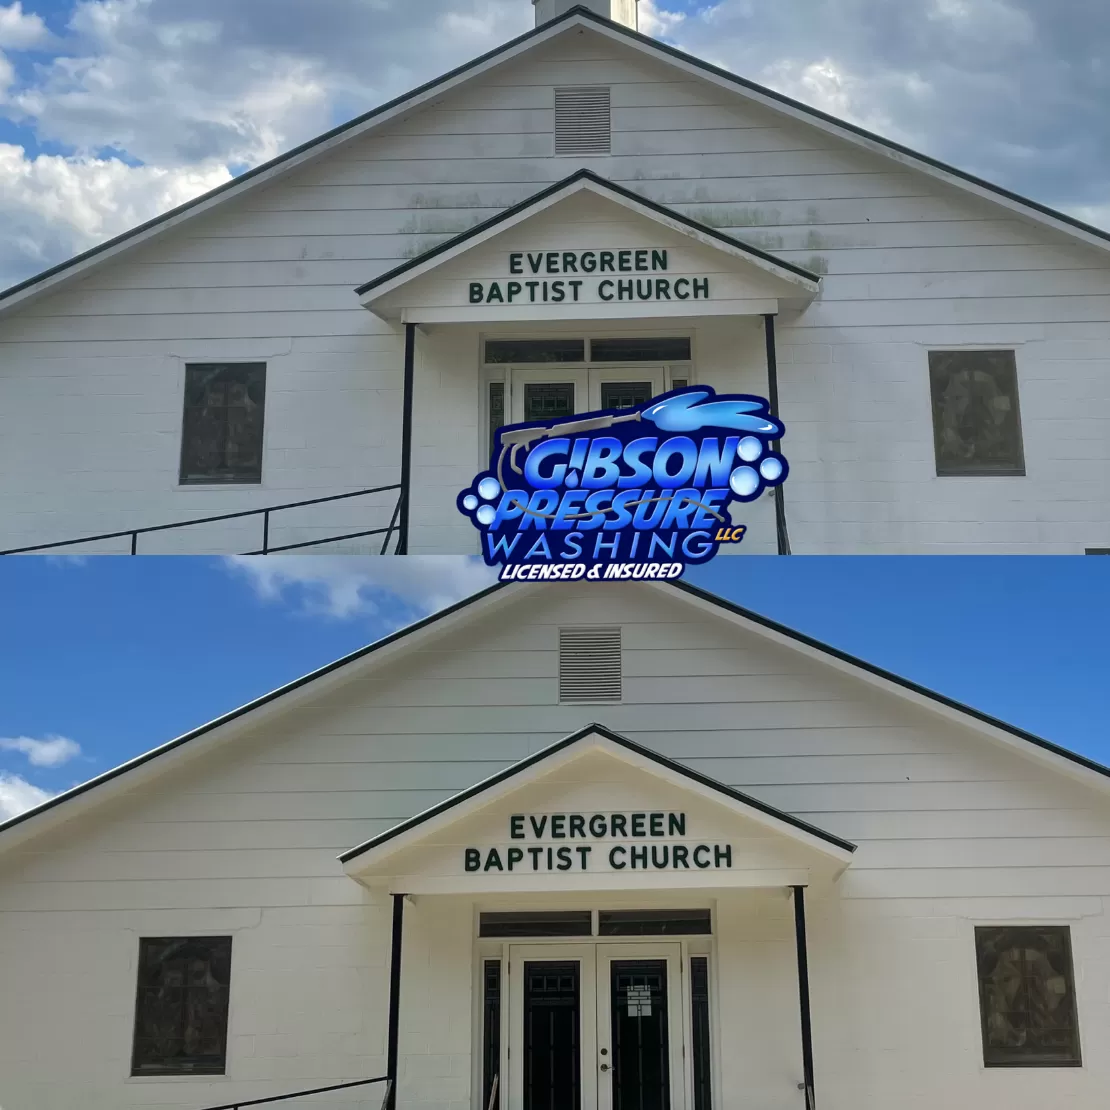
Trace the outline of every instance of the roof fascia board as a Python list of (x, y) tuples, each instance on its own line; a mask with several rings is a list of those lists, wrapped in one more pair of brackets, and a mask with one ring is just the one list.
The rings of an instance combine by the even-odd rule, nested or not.
[(278, 717), (397, 660), (401, 656), (453, 631), (477, 611), (490, 613), (511, 602), (515, 594), (528, 587), (522, 583), (496, 583), (486, 589), (272, 691), (81, 784), (0, 825), (0, 854), (122, 794), (133, 792), (175, 768), (243, 734), (251, 733)]
[[(855, 846), (693, 770), (595, 723), (538, 751), (338, 856), (344, 864), (373, 853), (375, 864), (417, 844), (458, 821), (465, 820), (516, 791), (593, 752), (601, 751), (679, 789), (690, 791), (733, 810), (775, 832), (801, 842), (842, 864), (851, 860)], [(348, 869), (349, 873), (365, 871), (366, 862)]]
[(985, 737), (1015, 753), (1033, 760), (1086, 786), (1093, 786), (1105, 793), (1110, 792), (1110, 769), (976, 710), (860, 659), (708, 593), (685, 582), (664, 583), (643, 582), (652, 589), (677, 588), (691, 604), (705, 613), (738, 625), (768, 640), (907, 702)]
[(580, 171), (512, 208), (459, 235), (423, 257), (407, 263), (356, 290), (364, 306), (368, 307), (394, 292), (434, 271), (443, 265), (487, 243), (524, 222), (579, 193), (589, 192), (712, 249), (718, 250), (764, 271), (796, 288), (815, 295), (820, 289), (821, 277), (753, 248), (722, 233), (713, 231), (585, 171)]
[(0, 315), (81, 276), (90, 270), (179, 227), (207, 213), (225, 201), (235, 200), (256, 188), (267, 185), (310, 162), (410, 112), (420, 108), (520, 55), (534, 46), (560, 35), (576, 23), (583, 23), (582, 12), (575, 11), (528, 32), (467, 63), (309, 141), (181, 205), (84, 252), (0, 292)]
[(663, 57), (686, 72), (735, 93), (740, 92), (762, 105), (889, 159), (915, 168), (942, 182), (1007, 208), (1017, 215), (1105, 251), (1110, 250), (1110, 233), (909, 148), (747, 80), (668, 45), (625, 27), (609, 23), (587, 11), (581, 14), (601, 33), (640, 49), (643, 53)]

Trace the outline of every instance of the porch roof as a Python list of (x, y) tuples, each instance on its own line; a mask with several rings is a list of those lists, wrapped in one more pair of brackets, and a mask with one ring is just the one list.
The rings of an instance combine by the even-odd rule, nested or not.
[[(352, 849), (340, 857), (348, 874), (369, 886), (384, 883), (408, 893), (498, 893), (563, 890), (672, 889), (808, 885), (812, 874), (833, 880), (850, 864), (855, 845), (636, 743), (598, 724), (592, 724)], [(728, 847), (728, 865), (721, 868), (719, 852), (713, 866), (657, 862), (677, 845), (689, 854), (700, 844), (708, 847), (699, 860)], [(529, 861), (528, 852), (567, 849), (576, 854), (587, 845), (598, 850), (591, 863), (586, 855), (566, 868), (541, 867), (541, 856)], [(639, 833), (617, 835), (611, 825), (613, 813), (637, 811), (646, 823)], [(484, 866), (492, 844), (502, 865), (510, 848), (522, 851), (517, 868)], [(631, 847), (657, 849), (653, 865), (629, 868)], [(604, 832), (574, 838), (571, 813), (589, 829), (592, 817), (606, 825)], [(484, 865), (464, 873), (464, 851), (478, 852)], [(553, 840), (554, 826), (546, 823), (556, 813), (566, 817), (567, 830)], [(663, 832), (650, 830), (651, 815), (674, 819)], [(605, 853), (624, 846), (618, 865)]]
[[(425, 323), (583, 319), (736, 314), (752, 315), (804, 306), (820, 292), (822, 277), (583, 169), (514, 206), (381, 275), (356, 290), (363, 306), (385, 319), (411, 323)], [(601, 253), (650, 255), (651, 268), (605, 268)], [(713, 294), (684, 296), (673, 288), (698, 276), (713, 279)], [(617, 282), (652, 282), (652, 296), (620, 299)], [(514, 298), (502, 287), (501, 298), (474, 300), (474, 287), (507, 286), (511, 281), (524, 287)], [(583, 290), (565, 290), (563, 300), (548, 292), (548, 284), (569, 285), (576, 280)], [(594, 270), (564, 269), (563, 256), (571, 256), (573, 266), (593, 264)], [(608, 278), (610, 289), (598, 289)]]

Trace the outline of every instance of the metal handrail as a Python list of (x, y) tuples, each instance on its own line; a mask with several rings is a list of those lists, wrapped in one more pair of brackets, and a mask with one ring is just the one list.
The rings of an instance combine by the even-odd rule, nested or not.
[(385, 1076), (371, 1079), (349, 1082), (252, 1100), (245, 1100), (206, 1109), (210, 1110), (241, 1110), (241, 1108), (275, 1103), (329, 1092), (382, 1083), (386, 1084), (382, 1105), (384, 1110), (391, 1096), (393, 1081)]
[(380, 554), (384, 555), (397, 528), (401, 502), (399, 496), (389, 527), (372, 529), (300, 543), (276, 546), (270, 544), (270, 518), (272, 513), (394, 491), (401, 491), (400, 483), (251, 510), (247, 510), (169, 524), (132, 529), (46, 544), (41, 544), (0, 551), (0, 556), (39, 553), (114, 539), (131, 537), (131, 555), (137, 555), (138, 537), (143, 535), (256, 516), (263, 516), (263, 544), (261, 549), (243, 553), (251, 555), (264, 555), (301, 549), (351, 539), (382, 535), (386, 536)]
[(493, 1081), (490, 1085), (489, 1092), (489, 1103), (485, 1110), (492, 1110), (497, 1104), (497, 1089), (501, 1084), (501, 1075), (500, 1072), (493, 1077)]

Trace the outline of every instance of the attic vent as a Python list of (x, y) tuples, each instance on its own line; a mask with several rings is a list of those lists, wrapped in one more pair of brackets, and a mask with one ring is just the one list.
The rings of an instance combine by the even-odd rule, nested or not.
[(622, 671), (621, 628), (580, 627), (559, 629), (559, 701), (564, 702), (619, 702), (622, 697)]
[(609, 87), (588, 86), (555, 88), (555, 98), (554, 155), (598, 155), (609, 154), (611, 149), (611, 112)]

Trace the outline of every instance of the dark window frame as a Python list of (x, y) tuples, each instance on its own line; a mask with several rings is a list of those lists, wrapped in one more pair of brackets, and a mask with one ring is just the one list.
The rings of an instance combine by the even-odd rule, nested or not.
[[(132, 1032), (131, 1077), (209, 1076), (226, 1074), (230, 1017), (231, 970), (233, 944), (233, 936), (207, 936), (145, 937), (139, 938), (134, 1017)], [(205, 945), (226, 950), (216, 958), (226, 959), (227, 979), (220, 1017), (222, 1024), (219, 1036), (220, 1052), (214, 1059), (200, 1056), (172, 1058), (164, 1057), (154, 1061), (149, 1056), (144, 1060), (141, 1054), (142, 1042), (150, 1037), (143, 1027), (144, 1011), (144, 988), (145, 955), (149, 948), (188, 944)], [(184, 1033), (184, 1013), (187, 992), (182, 989), (182, 1040)]]
[[(928, 351), (930, 416), (932, 422), (935, 470), (938, 477), (1024, 477), (1026, 470), (1020, 400), (1020, 383), (1017, 367), (1016, 351), (1011, 348), (933, 349)], [(938, 391), (942, 377), (951, 371), (944, 364), (960, 356), (980, 356), (993, 360), (1001, 359), (1009, 364), (1003, 367), (1012, 390), (1010, 416), (1013, 422), (1012, 438), (1013, 458), (998, 462), (956, 462), (944, 461), (945, 451)]]
[[(189, 362), (185, 364), (178, 483), (179, 487), (198, 486), (249, 486), (262, 484), (265, 452), (266, 403), (268, 364), (264, 361), (245, 361)], [(192, 456), (192, 440), (191, 414), (197, 407), (190, 405), (191, 377), (201, 374), (227, 374), (236, 372), (261, 374), (260, 397), (257, 402), (258, 414), (258, 433), (257, 466), (235, 468), (227, 465), (201, 470)], [(226, 465), (230, 441), (228, 413), (230, 406), (223, 406), (224, 439), (219, 451)]]
[[(984, 1068), (1036, 1068), (1083, 1067), (1082, 1046), (1079, 1025), (1074, 958), (1070, 925), (976, 925), (974, 931), (976, 974)], [(1067, 964), (1061, 973), (1065, 979), (1072, 1044), (1069, 1055), (1053, 1059), (1046, 1057), (1044, 1053), (1034, 1056), (1032, 1052), (1023, 1057), (1022, 1050), (992, 1047), (990, 1040), (990, 1016), (987, 976), (984, 972), (985, 953), (983, 947), (991, 934), (1017, 934), (1015, 942), (1021, 940), (1020, 934), (1032, 934), (1057, 933), (1062, 940), (1062, 957)], [(1023, 942), (1026, 948), (1036, 948), (1034, 935)]]

